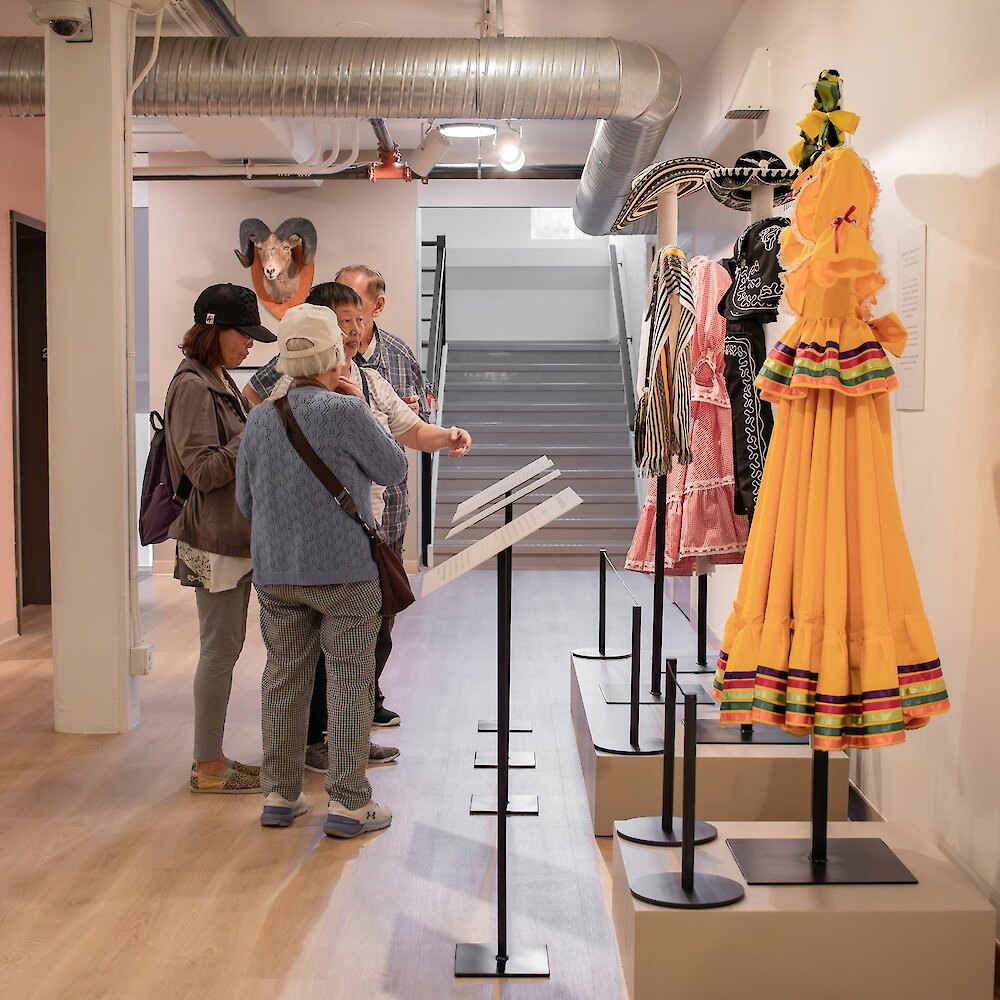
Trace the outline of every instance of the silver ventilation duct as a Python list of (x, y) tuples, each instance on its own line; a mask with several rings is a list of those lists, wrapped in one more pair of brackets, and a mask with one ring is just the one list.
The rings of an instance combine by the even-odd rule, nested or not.
[[(677, 105), (682, 87), (678, 67), (665, 53), (646, 44), (603, 38), (388, 39), (384, 38), (162, 38), (157, 62), (133, 99), (135, 115), (353, 118), (599, 120), (577, 192), (574, 213), (578, 228), (593, 235), (607, 233), (618, 214), (633, 176), (654, 159)], [(0, 38), (0, 116), (28, 116), (44, 114), (44, 46), (41, 38)], [(151, 39), (138, 39), (134, 62), (141, 67), (149, 59)]]

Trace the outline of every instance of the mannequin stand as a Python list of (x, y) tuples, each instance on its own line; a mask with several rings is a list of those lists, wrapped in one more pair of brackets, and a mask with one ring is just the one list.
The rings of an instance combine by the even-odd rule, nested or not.
[(829, 753), (813, 750), (812, 838), (729, 839), (727, 843), (747, 883), (753, 885), (915, 884), (918, 880), (880, 838), (828, 838)]
[(630, 597), (632, 596), (612, 563), (605, 548), (599, 551), (599, 600), (598, 643), (596, 647), (585, 647), (573, 650), (572, 654), (578, 658), (587, 659), (623, 659), (630, 656), (630, 650), (606, 646), (607, 588), (607, 568), (609, 564)]

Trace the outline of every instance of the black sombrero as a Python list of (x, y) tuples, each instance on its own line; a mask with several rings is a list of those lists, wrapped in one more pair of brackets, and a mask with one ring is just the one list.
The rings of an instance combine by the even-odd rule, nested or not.
[(723, 167), (716, 160), (700, 157), (681, 157), (653, 164), (636, 175), (632, 182), (631, 190), (613, 227), (612, 232), (628, 227), (656, 210), (657, 195), (666, 189), (673, 187), (677, 189), (678, 198), (683, 197), (704, 186), (706, 177), (711, 172)]
[(765, 185), (773, 188), (773, 196), (776, 207), (792, 199), (792, 183), (799, 173), (797, 169), (788, 167), (780, 157), (768, 150), (752, 150), (740, 156), (733, 167), (720, 167), (709, 173), (706, 179), (706, 186), (715, 199), (727, 207), (742, 211), (750, 211), (751, 187)]

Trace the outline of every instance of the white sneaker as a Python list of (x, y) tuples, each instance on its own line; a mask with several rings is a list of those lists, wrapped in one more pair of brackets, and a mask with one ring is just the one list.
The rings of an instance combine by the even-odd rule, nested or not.
[(360, 808), (349, 811), (343, 804), (330, 799), (327, 816), (323, 829), (327, 836), (346, 838), (351, 838), (362, 834), (387, 828), (393, 819), (391, 810), (371, 800)]
[(293, 802), (288, 801), (276, 792), (271, 792), (264, 798), (264, 806), (260, 820), (261, 827), (287, 827), (291, 825), (295, 817), (302, 815), (308, 810), (308, 801), (304, 793), (300, 793), (297, 799)]

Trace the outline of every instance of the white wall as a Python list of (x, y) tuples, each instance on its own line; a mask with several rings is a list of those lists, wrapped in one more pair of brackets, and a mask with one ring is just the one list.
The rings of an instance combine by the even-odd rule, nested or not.
[[(995, 904), (1000, 903), (1000, 684), (995, 631), (1000, 609), (1000, 344), (994, 319), (1000, 270), (1000, 119), (995, 92), (994, 45), (1000, 34), (1000, 6), (993, 0), (965, 0), (942, 7), (928, 2), (844, 0), (823, 19), (793, 0), (748, 0), (699, 80), (686, 82), (685, 97), (661, 153), (710, 155), (730, 164), (736, 154), (757, 145), (784, 155), (798, 134), (794, 123), (810, 109), (812, 84), (821, 69), (836, 67), (845, 78), (845, 107), (863, 117), (853, 145), (869, 160), (883, 190), (875, 221), (875, 239), (889, 282), (876, 313), (894, 309), (896, 235), (919, 225), (928, 226), (926, 404), (925, 411), (894, 414), (898, 490), (910, 543), (953, 703), (952, 712), (909, 737), (905, 745), (858, 754), (861, 789), (889, 820), (917, 823), (974, 878)], [(722, 123), (725, 107), (752, 52), (757, 45), (771, 48), (772, 109), (756, 142), (750, 123)], [(712, 253), (738, 234), (741, 221), (701, 196), (681, 203), (682, 229), (694, 233), (697, 251)], [(736, 573), (717, 573), (711, 583), (711, 628), (720, 633), (735, 590)]]
[[(611, 318), (610, 275), (607, 237), (569, 240), (531, 239), (531, 207), (421, 207), (420, 226), (423, 239), (445, 235), (448, 256), (447, 333), (449, 343), (472, 340), (608, 340), (618, 335)], [(509, 196), (522, 198), (512, 182), (496, 182), (505, 185)]]
[[(237, 181), (159, 182), (149, 184), (150, 348), (150, 397), (153, 408), (161, 408), (167, 384), (181, 357), (177, 345), (192, 321), (193, 302), (206, 285), (227, 281), (252, 287), (251, 273), (240, 266), (234, 254), (241, 219), (256, 216), (275, 227), (286, 218), (302, 215), (315, 223), (319, 235), (315, 281), (332, 280), (339, 267), (349, 263), (366, 263), (382, 271), (387, 283), (387, 307), (379, 323), (414, 346), (417, 340), (417, 276), (416, 183), (347, 181), (327, 181), (322, 187), (303, 190), (259, 190)], [(263, 364), (275, 353), (272, 345), (256, 346), (247, 363)], [(406, 545), (407, 559), (415, 557), (415, 515), (411, 515)], [(417, 479), (411, 462), (411, 508), (415, 513)], [(274, 330), (278, 322), (262, 309), (263, 324)], [(171, 559), (170, 553), (158, 553), (158, 558)]]

